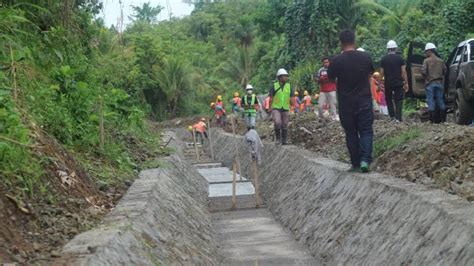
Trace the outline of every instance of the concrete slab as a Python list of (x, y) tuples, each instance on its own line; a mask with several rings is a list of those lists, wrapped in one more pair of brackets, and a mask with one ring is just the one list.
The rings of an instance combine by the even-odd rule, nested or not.
[(217, 239), (220, 248), (226, 259), (223, 263), (225, 265), (321, 265), (310, 254), (308, 250), (303, 246), (295, 241), (288, 232), (285, 232), (280, 224), (276, 222), (267, 209), (255, 209), (251, 210), (244, 210), (229, 212), (213, 213), (213, 223), (218, 235)]
[[(209, 211), (211, 212), (215, 212), (230, 211), (232, 208), (232, 197), (230, 196), (226, 196), (222, 197), (215, 197), (209, 198)], [(243, 209), (248, 209), (255, 208), (256, 204), (255, 197), (254, 195), (239, 195), (237, 196), (236, 197), (236, 210)]]
[[(232, 183), (227, 183), (223, 184), (222, 183), (218, 184), (209, 184), (209, 197), (215, 197), (232, 196)], [(254, 186), (249, 182), (241, 182), (237, 183), (236, 191), (236, 195), (253, 195), (255, 192)]]
[[(231, 171), (227, 168), (223, 167), (216, 167), (214, 168), (210, 168), (198, 169), (198, 172), (203, 176), (204, 176), (209, 183), (232, 181), (233, 177), (233, 175)], [(248, 180), (244, 178), (242, 177), (241, 179), (239, 174), (237, 174), (237, 180)]]
[(211, 163), (198, 163), (193, 165), (199, 169), (214, 168), (218, 167), (222, 167), (222, 163), (213, 163), (209, 162)]

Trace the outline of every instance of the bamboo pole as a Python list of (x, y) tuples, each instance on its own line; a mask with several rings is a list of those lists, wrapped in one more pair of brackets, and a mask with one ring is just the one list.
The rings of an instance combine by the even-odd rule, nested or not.
[(16, 64), (14, 59), (13, 50), (10, 44), (10, 51), (11, 63), (11, 67), (13, 82), (13, 98), (15, 102), (16, 105), (17, 103), (18, 95), (17, 78)]
[(200, 160), (199, 157), (199, 151), (197, 146), (196, 135), (196, 131), (197, 130), (193, 129), (193, 135), (194, 145), (196, 154), (196, 158), (198, 162)]
[(233, 162), (233, 173), (232, 190), (232, 209), (236, 209), (236, 182), (237, 166), (235, 160)]
[(212, 143), (211, 130), (211, 121), (210, 119), (208, 123), (209, 133), (209, 141), (211, 153), (211, 160), (214, 161), (214, 152)]
[[(234, 149), (235, 155), (234, 154), (235, 158), (236, 162), (237, 162), (238, 172), (240, 176), (240, 180), (242, 180), (242, 174), (240, 161), (239, 156), (237, 151), (238, 151), (237, 141), (235, 141), (235, 145)], [(231, 122), (233, 134), (234, 139), (236, 139), (236, 135), (235, 122), (235, 118), (233, 114), (231, 117)]]
[(252, 168), (253, 178), (255, 190), (256, 208), (260, 208), (261, 200), (260, 201), (259, 184), (259, 179), (258, 174), (257, 163), (256, 159), (252, 159)]
[(104, 116), (103, 99), (101, 95), (99, 98), (99, 131), (100, 137), (99, 135), (100, 145), (100, 149), (103, 150), (104, 148), (105, 139), (104, 134), (105, 136), (104, 123)]

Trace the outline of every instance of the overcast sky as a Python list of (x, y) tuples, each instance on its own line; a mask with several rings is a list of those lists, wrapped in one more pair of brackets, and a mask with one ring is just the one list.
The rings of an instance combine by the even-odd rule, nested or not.
[[(158, 16), (158, 20), (164, 20), (169, 18), (169, 8), (173, 16), (177, 17), (181, 17), (190, 14), (193, 9), (193, 5), (190, 5), (182, 2), (182, 0), (122, 0), (124, 16), (124, 26), (131, 22), (128, 17), (131, 15), (132, 10), (131, 6), (141, 6), (148, 1), (153, 6), (161, 5), (160, 6), (165, 7)], [(119, 17), (120, 17), (120, 7), (119, 0), (102, 0), (104, 7), (100, 16), (104, 18), (106, 26), (116, 25)]]

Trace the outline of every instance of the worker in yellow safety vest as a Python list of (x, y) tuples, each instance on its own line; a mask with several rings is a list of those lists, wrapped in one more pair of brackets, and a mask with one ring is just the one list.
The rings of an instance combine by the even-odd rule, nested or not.
[(289, 74), (285, 69), (279, 69), (277, 72), (277, 80), (271, 86), (269, 90), (269, 94), (270, 98), (272, 112), (271, 112), (274, 123), (275, 137), (276, 142), (284, 145), (288, 145), (288, 126), (289, 122), (290, 100), (294, 95), (294, 92), (288, 82)]
[(243, 96), (241, 100), (243, 110), (244, 117), (247, 127), (248, 130), (253, 129), (255, 129), (256, 125), (256, 121), (257, 113), (259, 106), (259, 102), (256, 96), (253, 92), (253, 86), (249, 84), (249, 85), (246, 86), (246, 95)]

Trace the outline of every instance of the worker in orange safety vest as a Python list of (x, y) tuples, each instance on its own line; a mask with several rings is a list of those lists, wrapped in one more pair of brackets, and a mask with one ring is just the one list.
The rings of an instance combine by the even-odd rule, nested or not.
[(308, 91), (305, 90), (304, 93), (303, 104), (304, 102), (304, 108), (305, 112), (311, 112), (312, 108), (312, 101), (311, 97), (308, 92)]
[(199, 122), (198, 122), (192, 126), (193, 131), (196, 135), (196, 140), (199, 136), (202, 145), (203, 143), (204, 145), (204, 136), (206, 139), (208, 138), (207, 131), (206, 119), (205, 118), (201, 118)]
[(217, 120), (217, 124), (221, 126), (221, 127), (225, 127), (226, 125), (226, 112), (222, 98), (222, 96), (218, 94), (217, 99), (215, 105), (215, 115)]

